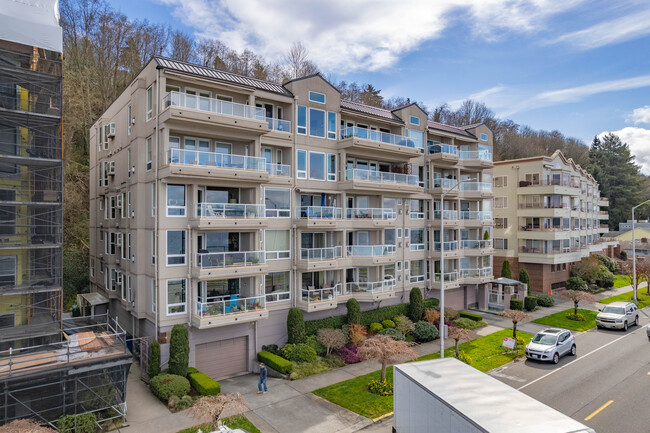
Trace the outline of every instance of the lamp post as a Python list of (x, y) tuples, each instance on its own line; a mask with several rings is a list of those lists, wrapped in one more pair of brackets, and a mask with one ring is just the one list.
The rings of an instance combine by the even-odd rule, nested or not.
[(647, 200), (633, 207), (632, 208), (632, 225), (633, 239), (632, 244), (633, 266), (633, 280), (634, 296), (633, 301), (635, 305), (638, 305), (637, 292), (636, 268), (636, 257), (635, 242), (636, 244), (635, 235), (635, 209), (649, 202), (650, 200)]
[(446, 192), (442, 192), (440, 202), (441, 203), (440, 210), (440, 241), (441, 245), (440, 252), (440, 320), (439, 324), (440, 338), (440, 359), (444, 358), (445, 327), (444, 312), (445, 303), (444, 296), (445, 277), (444, 276), (444, 254), (445, 248), (444, 243), (444, 199), (447, 194), (451, 193), (454, 189), (459, 188), (462, 183), (465, 183), (474, 181), (477, 179), (468, 179), (458, 182)]

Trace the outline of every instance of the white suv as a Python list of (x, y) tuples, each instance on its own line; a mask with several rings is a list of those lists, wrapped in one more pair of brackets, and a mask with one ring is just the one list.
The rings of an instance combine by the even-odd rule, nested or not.
[(543, 361), (549, 361), (557, 364), (561, 356), (567, 355), (576, 356), (576, 345), (575, 338), (569, 330), (557, 328), (548, 328), (537, 333), (525, 347), (525, 354), (528, 359)]
[(598, 328), (610, 328), (627, 330), (629, 325), (638, 325), (639, 321), (639, 315), (637, 307), (634, 303), (624, 302), (614, 302), (599, 310), (600, 311), (596, 318), (596, 323)]

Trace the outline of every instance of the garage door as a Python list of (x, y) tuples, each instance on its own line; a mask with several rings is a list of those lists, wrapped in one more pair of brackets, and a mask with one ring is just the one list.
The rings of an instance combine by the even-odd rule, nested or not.
[(213, 378), (220, 378), (248, 372), (248, 337), (240, 337), (196, 345), (195, 361), (197, 369)]

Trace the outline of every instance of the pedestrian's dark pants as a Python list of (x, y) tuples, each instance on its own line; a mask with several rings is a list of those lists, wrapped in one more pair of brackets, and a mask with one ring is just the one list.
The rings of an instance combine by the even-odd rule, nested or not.
[(266, 378), (260, 378), (258, 383), (258, 387), (259, 391), (262, 391), (262, 386), (263, 384), (263, 389), (266, 393), (267, 389), (267, 387)]

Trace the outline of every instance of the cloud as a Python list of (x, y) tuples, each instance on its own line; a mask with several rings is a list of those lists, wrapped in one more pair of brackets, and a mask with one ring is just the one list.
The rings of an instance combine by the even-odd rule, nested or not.
[(491, 107), (497, 108), (501, 106), (500, 103), (495, 103), (496, 100), (499, 100), (508, 89), (505, 85), (499, 84), (494, 86), (471, 94), (462, 99), (453, 100), (448, 103), (451, 108), (454, 109), (458, 108), (464, 100), (469, 99), (476, 101), (482, 102)]
[(325, 70), (343, 73), (357, 70), (370, 71), (398, 65), (401, 55), (417, 49), (424, 42), (440, 38), (453, 21), (453, 17), (462, 17), (463, 23), (470, 26), (474, 36), (490, 40), (509, 32), (532, 33), (543, 29), (548, 18), (572, 8), (586, 0), (570, 0), (561, 2), (551, 0), (339, 0), (157, 0), (173, 8), (173, 16), (194, 29), (197, 36), (218, 39), (239, 51), (248, 48), (272, 60), (280, 60), (294, 41), (301, 41), (310, 52), (310, 58)]
[(650, 105), (646, 105), (639, 108), (634, 109), (631, 115), (631, 120), (635, 125), (641, 123), (650, 124)]
[(641, 166), (641, 170), (645, 175), (650, 175), (650, 129), (648, 129), (637, 127), (626, 127), (616, 131), (605, 131), (598, 135), (600, 139), (607, 133), (611, 132), (617, 135), (621, 140), (629, 145), (631, 152), (636, 157), (636, 163)]

